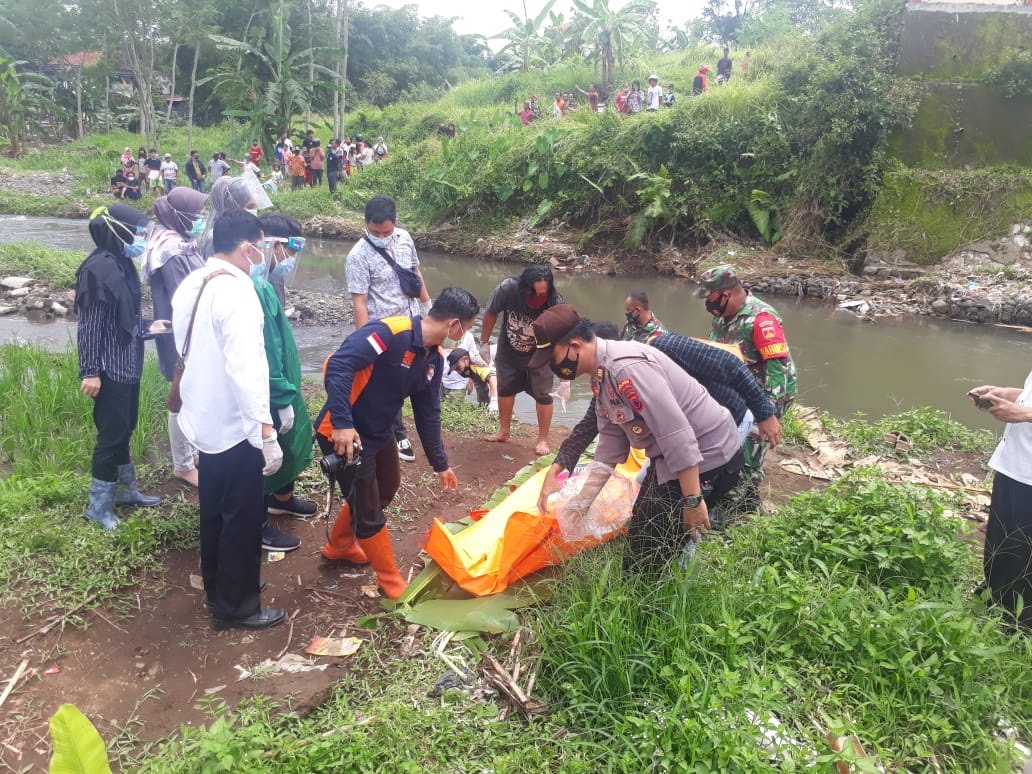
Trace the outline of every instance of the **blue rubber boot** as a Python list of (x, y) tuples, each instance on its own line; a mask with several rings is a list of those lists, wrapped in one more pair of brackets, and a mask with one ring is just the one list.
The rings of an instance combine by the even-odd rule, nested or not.
[(92, 479), (89, 494), (89, 503), (84, 518), (95, 522), (106, 530), (113, 530), (117, 527), (119, 520), (113, 509), (114, 496), (117, 483)]
[(162, 498), (158, 496), (148, 496), (141, 493), (137, 488), (136, 481), (135, 467), (133, 463), (118, 466), (118, 475), (117, 486), (113, 504), (117, 506), (130, 505), (146, 507), (153, 507), (159, 505)]

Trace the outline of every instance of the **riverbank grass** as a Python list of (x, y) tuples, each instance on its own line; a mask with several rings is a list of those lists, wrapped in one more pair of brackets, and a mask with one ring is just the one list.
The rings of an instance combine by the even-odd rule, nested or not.
[[(118, 590), (136, 581), (145, 569), (156, 567), (167, 548), (192, 546), (196, 540), (196, 517), (194, 509), (178, 502), (159, 519), (146, 518), (144, 513), (120, 508), (123, 523), (115, 533), (104, 532), (82, 518), (86, 507), (95, 430), (92, 421), (92, 401), (79, 393), (78, 360), (73, 351), (58, 353), (8, 344), (0, 346), (0, 525), (4, 536), (0, 544), (0, 604), (16, 604), (24, 616), (34, 618), (57, 609), (69, 609), (89, 598), (100, 602), (114, 597)], [(132, 442), (132, 453), (146, 482), (150, 464), (159, 464), (155, 452), (165, 435), (166, 413), (164, 398), (167, 388), (152, 357), (146, 361), (141, 388), (139, 423)]]
[(75, 273), (86, 256), (80, 251), (51, 248), (39, 243), (31, 242), (13, 242), (0, 245), (0, 277), (15, 276), (29, 277), (45, 281), (53, 288), (73, 288), (75, 284)]

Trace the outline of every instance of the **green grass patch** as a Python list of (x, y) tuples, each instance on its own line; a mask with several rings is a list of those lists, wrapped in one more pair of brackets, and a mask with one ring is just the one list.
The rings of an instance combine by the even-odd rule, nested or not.
[(987, 453), (997, 440), (989, 430), (973, 430), (952, 419), (948, 413), (931, 407), (922, 407), (908, 411), (883, 417), (871, 422), (862, 413), (844, 422), (830, 420), (832, 432), (843, 434), (856, 455), (885, 453), (888, 449), (884, 436), (895, 431), (907, 436), (912, 441), (911, 455), (926, 456), (948, 449)]
[(393, 650), (401, 633), (394, 630), (365, 644), (350, 666), (350, 678), (337, 683), (329, 700), (305, 718), (260, 696), (233, 710), (220, 700), (210, 702), (213, 721), (207, 728), (182, 727), (180, 737), (163, 745), (155, 756), (141, 761), (123, 761), (123, 767), (147, 774), (171, 774), (208, 771), (307, 772), (334, 771), (363, 773), (486, 772), (505, 774), (552, 772), (584, 773), (596, 768), (576, 746), (571, 746), (564, 730), (547, 719), (525, 724), (517, 720), (499, 722), (497, 704), (448, 689), (439, 698), (428, 697), (428, 691), (446, 667), (435, 659), (383, 661), (384, 650)]
[(51, 248), (40, 243), (14, 242), (0, 245), (0, 276), (26, 276), (44, 280), (53, 287), (66, 288), (73, 288), (75, 284), (75, 274), (84, 257), (80, 251), (66, 250)]
[[(998, 731), (1003, 726), (1016, 728), (1021, 739), (1032, 739), (1032, 643), (1004, 634), (981, 600), (967, 598), (978, 577), (978, 562), (967, 546), (956, 540), (957, 523), (943, 517), (944, 503), (919, 489), (893, 486), (859, 472), (825, 490), (798, 496), (777, 515), (737, 528), (728, 542), (705, 540), (694, 564), (659, 577), (628, 577), (620, 568), (619, 546), (578, 556), (537, 626), (542, 646), (542, 687), (576, 737), (607, 751), (608, 771), (797, 771), (818, 769), (846, 756), (830, 752), (825, 733), (852, 734), (889, 770), (988, 771), (1011, 770), (1021, 758)], [(857, 770), (874, 770), (870, 759)]]

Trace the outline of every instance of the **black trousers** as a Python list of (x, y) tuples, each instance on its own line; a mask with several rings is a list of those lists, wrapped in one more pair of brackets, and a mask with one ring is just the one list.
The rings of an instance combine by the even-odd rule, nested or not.
[(400, 408), (394, 420), (394, 434), (396, 442), (399, 442), (407, 438), (407, 432), (404, 424), (402, 411)]
[[(629, 544), (624, 561), (625, 568), (633, 570), (656, 569), (677, 556), (689, 538), (682, 521), (682, 510), (677, 504), (682, 495), (678, 479), (659, 484), (654, 462), (649, 468), (634, 505), (628, 529)], [(743, 465), (743, 456), (740, 449), (728, 463), (710, 471), (700, 472), (701, 490), (708, 508), (712, 509), (721, 503), (736, 485)]]
[(323, 170), (319, 170), (313, 169), (311, 173), (312, 177), (312, 187), (320, 187), (322, 182)]
[(117, 480), (117, 467), (130, 462), (130, 441), (137, 424), (139, 404), (140, 383), (126, 384), (113, 381), (102, 372), (100, 391), (94, 400), (93, 419), (98, 434), (92, 458), (91, 472), (94, 479), (111, 482)]
[(983, 561), (986, 581), (995, 602), (1016, 613), (1020, 599), (1023, 603), (1023, 608), (1016, 621), (1024, 627), (1032, 629), (1032, 487), (1012, 479), (997, 471), (994, 477), (989, 516), (986, 532)]
[(209, 608), (215, 617), (230, 619), (246, 618), (260, 611), (259, 587), (260, 580), (262, 525), (266, 518), (263, 494), (263, 475), (264, 459), (261, 451), (244, 441), (219, 454), (200, 453), (198, 462), (200, 521), (201, 567)]
[(332, 193), (336, 193), (338, 181), (340, 178), (340, 172), (334, 169), (329, 169), (327, 172), (327, 178), (329, 190)]
[[(385, 508), (389, 506), (400, 486), (401, 471), (399, 458), (396, 446), (388, 441), (376, 451), (363, 453), (361, 465), (348, 467), (337, 473), (335, 477), (343, 497), (349, 504), (355, 536), (360, 539), (372, 537), (386, 526)], [(322, 454), (327, 455), (334, 451), (332, 443), (320, 434), (315, 434)]]

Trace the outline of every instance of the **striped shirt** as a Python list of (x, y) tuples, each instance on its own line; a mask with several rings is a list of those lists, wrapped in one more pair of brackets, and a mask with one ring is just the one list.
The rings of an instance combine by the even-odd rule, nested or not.
[(143, 358), (143, 341), (139, 332), (127, 343), (120, 342), (117, 334), (118, 326), (114, 307), (104, 303), (95, 303), (81, 309), (77, 329), (77, 342), (79, 357), (79, 378), (96, 377), (103, 373), (114, 382), (125, 384), (134, 384), (141, 382)]

